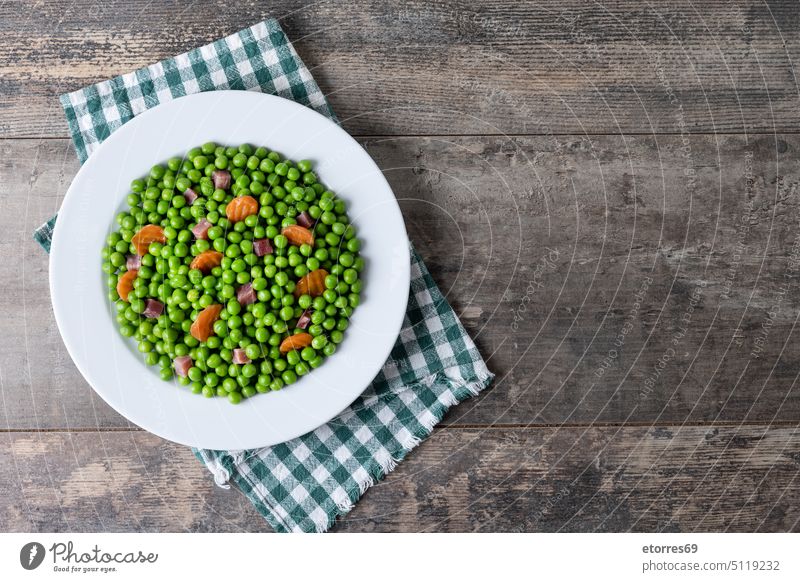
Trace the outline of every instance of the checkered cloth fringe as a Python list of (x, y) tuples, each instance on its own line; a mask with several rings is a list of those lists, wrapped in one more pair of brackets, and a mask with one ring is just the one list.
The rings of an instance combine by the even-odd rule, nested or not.
[[(435, 284), (418, 254), (412, 248), (411, 287), (407, 312), (399, 338), (382, 370), (363, 394), (350, 407), (328, 423), (303, 436), (275, 446), (245, 451), (194, 450), (196, 456), (207, 466), (220, 486), (237, 485), (276, 531), (326, 531), (337, 517), (349, 511), (366, 489), (392, 469), (409, 451), (428, 435), (450, 407), (484, 389), (493, 377), (456, 315)], [(278, 95), (304, 104), (337, 121), (324, 96), (276, 21), (267, 20), (216, 42), (128, 74), (61, 96), (61, 100), (80, 162), (84, 162), (106, 137), (137, 114), (161, 103), (192, 93), (218, 89), (254, 90)], [(55, 217), (33, 234), (37, 241), (49, 252)]]

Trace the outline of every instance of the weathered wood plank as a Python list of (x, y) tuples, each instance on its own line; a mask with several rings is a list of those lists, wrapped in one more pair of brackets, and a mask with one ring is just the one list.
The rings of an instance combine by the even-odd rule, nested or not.
[(798, 89), (792, 65), (798, 61), (798, 12), (792, 2), (741, 1), (632, 3), (613, 0), (599, 6), (575, 0), (521, 1), (464, 3), (456, 0), (432, 3), (421, 0), (399, 4), (367, 0), (352, 1), (344, 11), (335, 0), (308, 3), (295, 0), (273, 1), (267, 9), (230, 10), (226, 3), (135, 0), (102, 4), (89, 11), (72, 9), (58, 0), (13, 0), (0, 5), (0, 136), (64, 136), (67, 130), (56, 95), (166, 58), (234, 32), (266, 16), (279, 17), (350, 132), (357, 134), (516, 134), (652, 132), (750, 132), (800, 129), (796, 113)]
[[(492, 391), (456, 409), (447, 423), (534, 423), (752, 421), (799, 420), (800, 396), (793, 388), (800, 369), (800, 344), (796, 340), (798, 265), (798, 136), (761, 137), (693, 136), (688, 160), (680, 136), (507, 139), (489, 137), (368, 139), (364, 144), (384, 170), (401, 202), (411, 237), (499, 378)], [(93, 394), (69, 360), (54, 324), (48, 296), (47, 258), (29, 236), (34, 227), (54, 212), (77, 166), (66, 140), (9, 140), (0, 142), (4, 180), (0, 184), (0, 249), (13, 260), (0, 262), (0, 309), (6, 315), (0, 340), (0, 379), (4, 403), (0, 426), (16, 428), (112, 427), (128, 425)]]
[[(764, 426), (709, 428), (675, 426), (659, 428), (573, 428), (438, 430), (387, 478), (369, 491), (336, 529), (342, 531), (786, 531), (798, 530), (800, 440), (795, 427), (771, 428)], [(7, 433), (1, 436), (0, 465), (6, 468), (0, 475), (0, 521), (3, 531), (264, 531), (268, 526), (237, 490), (220, 490), (188, 449), (142, 432), (45, 433)]]

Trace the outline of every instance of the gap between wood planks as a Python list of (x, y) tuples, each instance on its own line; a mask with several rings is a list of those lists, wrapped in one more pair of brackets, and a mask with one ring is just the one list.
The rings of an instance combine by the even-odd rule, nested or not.
[[(519, 423), (491, 425), (477, 424), (448, 424), (437, 426), (435, 430), (490, 430), (494, 431), (517, 430), (523, 429), (532, 431), (546, 429), (607, 428), (664, 428), (668, 427), (707, 428), (733, 428), (750, 427), (781, 428), (800, 428), (800, 420), (796, 421), (776, 421), (772, 422), (754, 421), (692, 421), (680, 423), (674, 422), (630, 422), (626, 423), (616, 422), (578, 423), (552, 423), (530, 424)], [(101, 428), (83, 427), (70, 428), (0, 428), (0, 434), (39, 433), (114, 433), (149, 432), (144, 429), (137, 427), (105, 427)]]
[[(727, 131), (714, 132), (702, 131), (697, 132), (689, 131), (684, 132), (670, 131), (646, 132), (562, 132), (540, 133), (451, 133), (414, 134), (410, 133), (398, 134), (349, 134), (355, 139), (380, 139), (403, 138), (433, 138), (504, 137), (513, 138), (573, 136), (609, 137), (674, 136), (749, 136), (800, 135), (800, 130), (787, 130), (777, 129), (773, 131), (739, 131), (735, 132)], [(45, 136), (19, 135), (17, 136), (0, 136), (0, 141), (28, 140), (53, 141), (72, 139), (68, 135), (58, 136)]]

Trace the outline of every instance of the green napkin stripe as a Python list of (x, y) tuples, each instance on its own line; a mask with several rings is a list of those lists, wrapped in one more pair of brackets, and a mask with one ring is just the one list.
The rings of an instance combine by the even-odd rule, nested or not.
[[(226, 467), (224, 480), (232, 480), (278, 531), (324, 531), (340, 516), (346, 513), (365, 490), (391, 470), (412, 449), (429, 434), (451, 406), (477, 393), (489, 384), (493, 376), (486, 367), (476, 349), (447, 302), (442, 297), (437, 287), (423, 284), (432, 280), (420, 257), (412, 248), (412, 282), (408, 313), (401, 335), (392, 353), (404, 353), (406, 365), (418, 373), (413, 381), (386, 381), (396, 374), (397, 360), (392, 356), (368, 389), (350, 408), (328, 423), (309, 433), (285, 443), (253, 451), (237, 452), (201, 451), (200, 456), (215, 473), (215, 467)], [(448, 325), (457, 333), (463, 350), (460, 355), (437, 360), (432, 356), (442, 344), (432, 346), (424, 330)], [(420, 304), (432, 306), (435, 312), (419, 308)]]
[[(295, 100), (337, 121), (324, 95), (310, 75), (276, 20), (270, 19), (205, 46), (191, 50), (175, 57), (61, 96), (60, 100), (79, 161), (83, 163), (104, 139), (136, 115), (159, 104), (193, 93), (222, 89), (257, 90)], [(55, 217), (34, 232), (34, 239), (49, 253)]]

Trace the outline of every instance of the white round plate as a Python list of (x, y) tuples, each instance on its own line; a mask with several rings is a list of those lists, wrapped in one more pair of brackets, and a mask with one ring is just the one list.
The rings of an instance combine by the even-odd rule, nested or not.
[[(377, 375), (398, 336), (408, 301), (410, 260), (407, 236), (399, 206), (381, 171), (360, 145), (337, 125), (311, 109), (278, 97), (244, 91), (216, 91), (183, 97), (144, 112), (113, 133), (89, 158), (72, 182), (59, 213), (52, 244), (50, 264), (51, 295), (57, 324), (72, 359), (96, 392), (118, 412), (137, 425), (168, 440), (201, 448), (228, 450), (248, 449), (276, 444), (301, 435), (330, 420), (354, 401)], [(124, 207), (131, 180), (148, 173), (149, 168), (208, 140), (227, 145), (246, 143), (268, 147), (293, 160), (310, 159), (321, 181), (348, 203), (348, 213), (362, 241), (365, 263), (362, 298), (338, 351), (319, 368), (281, 391), (259, 394), (235, 406), (223, 398), (206, 399), (175, 383), (160, 380), (156, 367), (146, 366), (133, 341), (124, 339), (118, 331), (101, 266), (100, 252), (118, 214)]]

